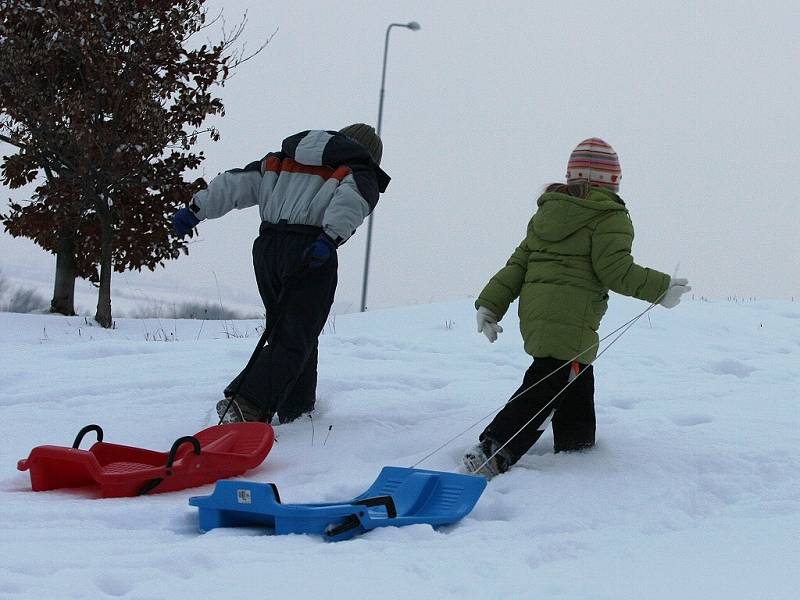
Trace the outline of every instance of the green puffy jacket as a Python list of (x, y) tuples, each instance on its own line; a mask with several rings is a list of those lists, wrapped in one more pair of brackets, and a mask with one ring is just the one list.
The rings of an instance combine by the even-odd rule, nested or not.
[(600, 322), (607, 309), (608, 290), (650, 302), (657, 302), (668, 288), (670, 277), (663, 273), (636, 265), (631, 254), (634, 231), (628, 212), (620, 198), (610, 191), (592, 187), (586, 199), (556, 192), (546, 192), (538, 200), (538, 209), (529, 223), (526, 236), (500, 271), (485, 286), (475, 304), (490, 309), (500, 320), (518, 296), (520, 327), (527, 353), (535, 357), (551, 357), (562, 360), (571, 360), (584, 351), (577, 360), (586, 365), (596, 358)]

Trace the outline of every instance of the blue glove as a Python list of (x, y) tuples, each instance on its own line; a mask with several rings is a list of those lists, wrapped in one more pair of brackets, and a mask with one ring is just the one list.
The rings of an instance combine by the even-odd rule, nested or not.
[(335, 250), (336, 246), (332, 239), (327, 234), (323, 233), (306, 249), (303, 257), (304, 261), (310, 268), (315, 269), (320, 267), (328, 261)]
[(178, 210), (173, 216), (173, 227), (177, 235), (182, 238), (188, 234), (192, 237), (194, 228), (200, 221), (200, 220), (189, 207), (185, 207)]

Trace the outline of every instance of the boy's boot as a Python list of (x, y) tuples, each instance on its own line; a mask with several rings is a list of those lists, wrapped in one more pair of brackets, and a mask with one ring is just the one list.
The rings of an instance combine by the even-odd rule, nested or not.
[(217, 403), (216, 408), (218, 414), (222, 420), (223, 424), (231, 423), (250, 422), (261, 422), (270, 423), (273, 415), (271, 411), (265, 411), (238, 395), (233, 398), (224, 398)]

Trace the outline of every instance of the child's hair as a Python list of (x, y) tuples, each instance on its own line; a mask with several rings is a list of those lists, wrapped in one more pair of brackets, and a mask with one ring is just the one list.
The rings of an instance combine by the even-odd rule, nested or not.
[(578, 180), (567, 183), (554, 183), (547, 185), (544, 192), (554, 192), (566, 194), (575, 197), (585, 199), (588, 195), (591, 186), (588, 180)]

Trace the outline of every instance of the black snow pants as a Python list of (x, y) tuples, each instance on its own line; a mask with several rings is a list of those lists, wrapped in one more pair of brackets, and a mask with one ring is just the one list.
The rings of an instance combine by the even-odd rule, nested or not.
[[(334, 298), (337, 281), (338, 259), (335, 250), (327, 262), (318, 268), (302, 267), (304, 253), (320, 233), (321, 229), (307, 226), (262, 223), (260, 234), (253, 244), (253, 260), (258, 289), (265, 307), (267, 323), (275, 323), (268, 345), (262, 351), (238, 391), (242, 397), (272, 414), (277, 413), (281, 422), (286, 422), (314, 409), (316, 399), (318, 340), (328, 317)], [(225, 389), (227, 397), (241, 377), (241, 372)]]
[[(481, 441), (488, 438), (498, 447), (508, 442), (504, 448), (505, 454), (510, 460), (509, 466), (521, 458), (539, 438), (552, 418), (555, 452), (585, 449), (594, 445), (595, 440), (594, 383), (592, 365), (578, 365), (581, 374), (556, 398), (552, 400), (569, 383), (572, 367), (569, 362), (549, 358), (534, 358), (533, 364), (526, 372), (521, 386), (480, 436)], [(536, 386), (528, 389), (537, 382)]]

